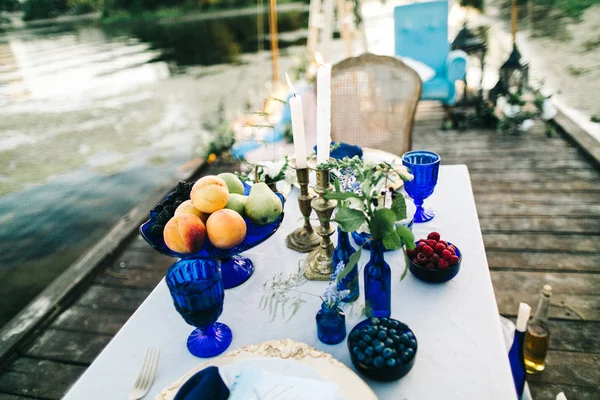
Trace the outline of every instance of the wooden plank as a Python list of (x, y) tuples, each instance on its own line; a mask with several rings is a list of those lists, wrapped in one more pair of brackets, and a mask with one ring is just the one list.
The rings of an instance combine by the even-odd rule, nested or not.
[(86, 367), (51, 361), (20, 357), (12, 364), (6, 373), (0, 375), (0, 391), (7, 393), (37, 397), (47, 399), (61, 399), (74, 382), (82, 375)]
[(94, 281), (105, 286), (138, 288), (151, 290), (156, 286), (165, 275), (168, 267), (164, 268), (155, 267), (154, 269), (144, 269), (132, 268), (126, 265), (122, 266), (114, 266), (107, 269)]
[(112, 310), (135, 311), (148, 295), (151, 290), (141, 290), (137, 289), (105, 287), (94, 283), (79, 300), (76, 304), (81, 306), (90, 307), (99, 310), (103, 310), (108, 309)]
[(499, 202), (487, 201), (476, 198), (477, 210), (479, 217), (482, 218), (493, 216), (505, 216), (520, 217), (541, 216), (564, 217), (590, 217), (597, 221), (600, 214), (600, 203), (594, 204), (553, 204), (513, 202)]
[(554, 234), (562, 234), (566, 233), (573, 234), (579, 234), (600, 235), (600, 220), (597, 216), (575, 217), (566, 217), (560, 216), (556, 217), (542, 216), (514, 216), (510, 215), (502, 216), (491, 215), (487, 216), (483, 216), (479, 212), (480, 223), (481, 229), (484, 234), (491, 233), (512, 233), (516, 232), (531, 233), (544, 233), (551, 232)]
[[(539, 204), (546, 205), (587, 205), (594, 206), (600, 204), (600, 193), (577, 193), (542, 191), (529, 191), (531, 192), (503, 193), (479, 193), (476, 197), (477, 202), (497, 204), (506, 204), (513, 205), (520, 204), (535, 205)], [(600, 214), (596, 213), (596, 218), (600, 218)]]
[(50, 326), (53, 328), (75, 330), (80, 332), (84, 332), (107, 335), (115, 335), (118, 331), (129, 318), (132, 312), (126, 311), (118, 311), (116, 310), (100, 312), (92, 308), (77, 306), (72, 306), (61, 314)]
[(600, 236), (564, 236), (548, 234), (535, 234), (517, 233), (513, 234), (493, 233), (484, 234), (485, 249), (518, 250), (525, 252), (536, 251), (541, 251), (571, 253), (579, 254), (584, 253), (591, 253), (595, 254), (600, 253)]
[(475, 182), (535, 182), (539, 181), (546, 182), (560, 181), (568, 183), (573, 180), (589, 181), (595, 183), (596, 185), (600, 184), (600, 172), (590, 169), (579, 169), (577, 170), (565, 170), (559, 175), (550, 171), (524, 171), (520, 170), (514, 171), (509, 170), (505, 171), (498, 171), (494, 170), (486, 171), (473, 171), (471, 174), (471, 180)]
[(554, 120), (559, 127), (562, 134), (570, 138), (575, 145), (585, 154), (587, 159), (594, 163), (596, 167), (600, 168), (600, 145), (597, 140), (588, 133), (588, 132), (559, 110)]
[(548, 353), (546, 360), (546, 368), (543, 373), (528, 376), (529, 382), (547, 383), (550, 384), (578, 386), (594, 388), (598, 389), (598, 382), (600, 382), (600, 355), (587, 354), (571, 352), (557, 351), (552, 351)]
[(530, 252), (494, 250), (495, 249), (486, 249), (487, 258), (490, 269), (523, 269), (528, 270), (537, 269), (541, 270), (572, 271), (600, 272), (600, 255), (594, 254), (570, 254), (566, 257), (558, 256), (554, 253), (550, 253), (538, 252), (534, 253)]
[[(572, 307), (584, 316), (585, 321), (592, 321), (596, 322), (600, 321), (600, 297), (592, 295), (566, 294), (557, 294), (553, 296), (552, 304), (562, 305), (566, 304)], [(525, 293), (519, 290), (507, 291), (503, 291), (495, 289), (496, 300), (500, 314), (506, 317), (516, 317), (520, 301), (535, 307), (539, 298), (536, 293)], [(554, 319), (573, 320), (578, 321), (582, 319), (574, 312), (567, 308), (552, 305), (549, 311), (550, 317)]]
[(13, 394), (9, 394), (3, 393), (0, 392), (0, 400), (22, 400), (31, 399), (34, 397), (26, 397)]
[(119, 256), (115, 260), (111, 265), (121, 268), (153, 269), (158, 269), (166, 271), (171, 264), (175, 263), (176, 259), (161, 254), (148, 247), (148, 249), (142, 250), (132, 249), (128, 248)]
[(524, 190), (529, 191), (550, 191), (578, 193), (580, 192), (587, 193), (600, 193), (600, 185), (596, 182), (584, 180), (534, 180), (527, 182), (522, 182), (508, 179), (504, 180), (492, 180), (486, 179), (486, 172), (482, 173), (474, 172), (471, 176), (472, 185), (475, 193), (488, 192), (486, 193), (497, 192), (503, 193), (510, 192), (519, 192)]
[(596, 388), (565, 385), (558, 385), (539, 382), (528, 382), (532, 396), (534, 400), (555, 400), (557, 394), (563, 391), (567, 399), (584, 400), (598, 400), (600, 397), (600, 389)]
[(39, 336), (38, 336), (24, 353), (24, 355), (31, 357), (69, 363), (86, 364), (91, 364), (104, 347), (109, 343), (112, 337), (107, 335), (52, 329), (47, 329)]
[(551, 335), (550, 344), (550, 350), (571, 351), (600, 354), (600, 323), (588, 321), (561, 321), (549, 320), (549, 327)]

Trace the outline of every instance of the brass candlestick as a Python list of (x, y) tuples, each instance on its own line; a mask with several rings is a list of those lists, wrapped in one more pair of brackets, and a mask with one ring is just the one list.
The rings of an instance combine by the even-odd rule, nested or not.
[(334, 232), (334, 228), (330, 225), (330, 219), (332, 214), (337, 205), (336, 201), (324, 199), (324, 196), (330, 185), (330, 171), (325, 169), (316, 169), (317, 181), (315, 190), (319, 196), (311, 200), (311, 205), (317, 214), (320, 224), (316, 231), (322, 239), (319, 247), (313, 251), (308, 255), (306, 267), (304, 275), (308, 280), (315, 280), (328, 281), (331, 275), (334, 271), (332, 264), (332, 254), (334, 247), (330, 237)]
[(315, 249), (321, 241), (321, 237), (317, 235), (310, 222), (310, 216), (312, 212), (311, 202), (313, 198), (309, 193), (308, 187), (309, 181), (309, 168), (302, 168), (300, 169), (296, 169), (297, 177), (300, 188), (300, 192), (298, 199), (299, 208), (303, 216), (304, 222), (304, 226), (297, 229), (287, 236), (287, 246), (289, 248), (302, 253), (306, 253)]

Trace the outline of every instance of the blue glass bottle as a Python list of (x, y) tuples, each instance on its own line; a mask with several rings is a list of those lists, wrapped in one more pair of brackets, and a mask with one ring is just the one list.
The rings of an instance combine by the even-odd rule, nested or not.
[(332, 345), (340, 343), (345, 339), (346, 335), (345, 313), (338, 307), (327, 307), (324, 302), (316, 315), (317, 334), (320, 341), (326, 344)]
[(365, 295), (365, 305), (371, 316), (379, 318), (386, 317), (390, 317), (391, 313), (391, 269), (384, 259), (384, 254), (385, 248), (381, 240), (373, 240), (371, 243), (371, 255), (370, 260), (366, 265), (364, 269)]
[[(343, 231), (338, 226), (338, 243), (332, 254), (332, 264), (335, 269), (341, 261), (345, 267), (348, 263), (349, 259), (352, 254), (356, 252), (350, 243), (349, 234)], [(342, 298), (342, 301), (349, 302), (355, 301), (359, 296), (358, 262), (347, 275), (337, 283), (337, 291), (349, 290), (351, 292), (346, 297)]]
[(524, 390), (526, 372), (526, 368), (524, 360), (524, 342), (526, 327), (530, 314), (530, 306), (524, 303), (520, 303), (515, 333), (512, 346), (509, 351), (508, 355), (516, 391), (519, 399), (521, 398)]

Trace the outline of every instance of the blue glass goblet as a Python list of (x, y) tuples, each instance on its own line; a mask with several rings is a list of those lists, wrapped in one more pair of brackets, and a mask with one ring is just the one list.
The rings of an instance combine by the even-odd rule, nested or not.
[(166, 275), (166, 282), (169, 289), (176, 309), (186, 322), (196, 328), (189, 336), (187, 342), (187, 349), (195, 356), (205, 358), (216, 356), (226, 350), (232, 341), (232, 331), (226, 324), (216, 322), (223, 310), (224, 298), (224, 290), (221, 275), (220, 261), (211, 259), (191, 259), (187, 258), (174, 263), (169, 269)]
[(406, 181), (404, 185), (407, 192), (414, 201), (417, 208), (414, 217), (414, 222), (417, 223), (427, 222), (433, 218), (435, 214), (433, 210), (423, 207), (424, 200), (432, 194), (437, 183), (440, 161), (440, 156), (434, 152), (417, 150), (405, 153), (402, 158), (403, 165), (409, 168), (410, 172), (414, 175), (413, 181)]

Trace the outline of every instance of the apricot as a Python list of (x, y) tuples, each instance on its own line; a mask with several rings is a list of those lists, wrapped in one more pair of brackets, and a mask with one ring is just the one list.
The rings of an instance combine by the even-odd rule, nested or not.
[(204, 213), (212, 213), (225, 207), (228, 201), (229, 191), (225, 181), (217, 176), (212, 175), (210, 176), (206, 176), (198, 180), (192, 187), (190, 195), (191, 200), (195, 208)]
[(175, 216), (183, 214), (192, 214), (197, 216), (201, 219), (203, 223), (207, 223), (206, 222), (208, 218), (208, 215), (202, 212), (195, 208), (191, 200), (186, 200), (178, 206), (174, 213), (174, 217)]
[(197, 252), (201, 250), (205, 242), (207, 229), (202, 221), (197, 215), (182, 213), (171, 218), (165, 226), (163, 233), (164, 241), (168, 248), (175, 252), (188, 254)]
[(247, 227), (244, 219), (235, 211), (228, 209), (221, 209), (211, 214), (207, 221), (206, 225), (209, 239), (214, 246), (220, 249), (230, 249), (241, 243), (245, 239)]

